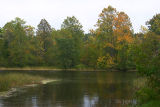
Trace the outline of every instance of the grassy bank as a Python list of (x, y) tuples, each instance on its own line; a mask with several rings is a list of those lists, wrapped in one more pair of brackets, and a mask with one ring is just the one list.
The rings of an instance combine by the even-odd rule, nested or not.
[(137, 107), (160, 107), (160, 101), (158, 100), (154, 101), (151, 101), (147, 103), (140, 106)]
[[(53, 67), (25, 67), (19, 68), (21, 67), (16, 67), (10, 68), (0, 67), (0, 71), (6, 71), (4, 70), (8, 71), (13, 70), (11, 71), (15, 70), (18, 71), (23, 70), (21, 71), (25, 70), (28, 71), (26, 70), (35, 71), (33, 70), (40, 71), (119, 71), (121, 70), (113, 69), (100, 69), (86, 68), (77, 68), (65, 69)], [(128, 70), (126, 71), (132, 72), (136, 72), (136, 70), (134, 70), (130, 69), (132, 70)]]
[(5, 91), (7, 91), (12, 88), (17, 87), (18, 87), (31, 84), (40, 84), (41, 82), (42, 81), (46, 79), (46, 78), (39, 76), (36, 75), (34, 76), (28, 74), (16, 73), (4, 73), (6, 74), (1, 74), (0, 77), (0, 92)]
[(64, 70), (62, 69), (58, 69), (54, 67), (0, 67), (0, 70)]
[(18, 70), (16, 71), (23, 70), (28, 70), (35, 71), (33, 70), (40, 71), (42, 70), (47, 71), (47, 70), (50, 71), (48, 70), (57, 71), (107, 71), (105, 70), (94, 69), (88, 68), (78, 69), (78, 68), (64, 69), (52, 67), (28, 67), (18, 68), (20, 67), (7, 68), (1, 67), (0, 70), (2, 71), (9, 70), (7, 71), (12, 70)]

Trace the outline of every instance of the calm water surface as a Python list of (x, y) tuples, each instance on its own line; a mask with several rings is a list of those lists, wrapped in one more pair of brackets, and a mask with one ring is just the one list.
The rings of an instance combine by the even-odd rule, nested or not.
[[(77, 72), (71, 72), (67, 71), (63, 72), (59, 71), (55, 72), (56, 71), (37, 71), (31, 72), (30, 70), (29, 74), (34, 75), (43, 75), (43, 76), (51, 78), (60, 80), (60, 81), (49, 83), (44, 85), (40, 85), (35, 87), (26, 88), (13, 94), (13, 96), (4, 99), (0, 99), (0, 107), (125, 107), (128, 105), (126, 104), (134, 105), (136, 104), (136, 100), (134, 99), (134, 95), (135, 89), (133, 85), (133, 82), (137, 77), (136, 73), (130, 72)], [(23, 73), (27, 73), (29, 72), (23, 71)]]

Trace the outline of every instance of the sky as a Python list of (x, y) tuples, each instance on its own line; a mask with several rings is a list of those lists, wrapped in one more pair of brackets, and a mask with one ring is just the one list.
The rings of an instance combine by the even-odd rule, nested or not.
[(102, 12), (103, 8), (107, 8), (110, 5), (115, 8), (119, 11), (124, 11), (130, 18), (135, 32), (139, 32), (141, 25), (145, 25), (145, 22), (152, 18), (154, 15), (160, 13), (160, 8), (159, 3), (160, 5), (160, 0), (0, 0), (0, 27), (2, 27), (8, 22), (12, 20), (16, 17), (19, 17), (23, 19), (27, 22), (26, 24), (34, 26), (36, 29), (41, 19), (45, 18), (53, 28), (58, 29), (60, 29), (62, 23), (67, 16), (75, 16), (80, 22), (83, 26), (84, 31), (87, 33), (91, 29), (95, 29), (94, 25), (95, 25), (98, 19), (98, 15)]

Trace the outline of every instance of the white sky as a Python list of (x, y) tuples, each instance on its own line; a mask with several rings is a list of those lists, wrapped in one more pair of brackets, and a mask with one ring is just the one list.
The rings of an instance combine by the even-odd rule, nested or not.
[(104, 7), (108, 7), (108, 5), (110, 5), (117, 9), (119, 11), (123, 11), (128, 14), (130, 18), (134, 28), (135, 32), (139, 31), (141, 25), (145, 25), (145, 22), (153, 17), (156, 13), (160, 13), (160, 0), (0, 0), (0, 27), (3, 27), (5, 23), (12, 20), (16, 17), (19, 17), (27, 21), (27, 24), (37, 27), (37, 26), (42, 18), (45, 18), (53, 28), (58, 29), (60, 28), (63, 21), (67, 16), (72, 16), (74, 15), (80, 22), (83, 26), (83, 29), (88, 33), (89, 29), (93, 28), (97, 21), (98, 17), (99, 13), (100, 14)]

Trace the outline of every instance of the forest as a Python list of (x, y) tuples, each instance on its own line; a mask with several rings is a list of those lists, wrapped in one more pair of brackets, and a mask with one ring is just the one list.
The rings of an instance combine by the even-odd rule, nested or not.
[(17, 17), (13, 20), (5, 24), (4, 27), (0, 28), (0, 67), (6, 67), (45, 66), (51, 66), (59, 68), (86, 68), (105, 69), (112, 68), (120, 70), (136, 69), (136, 67), (148, 67), (147, 65), (152, 68), (157, 68), (159, 64), (158, 57), (159, 59), (159, 44), (160, 24), (160, 15), (158, 14), (153, 17), (153, 18), (146, 22), (147, 28), (143, 26), (141, 28), (141, 32), (137, 33), (134, 33), (131, 22), (129, 17), (126, 13), (117, 11), (116, 9), (111, 6), (103, 9), (99, 15), (99, 19), (95, 25), (97, 29), (91, 29), (89, 33), (84, 33), (82, 26), (79, 21), (75, 16), (67, 17), (63, 22), (60, 30), (56, 30), (44, 19), (41, 20), (36, 29), (30, 25), (26, 25), (26, 22), (22, 19)]

